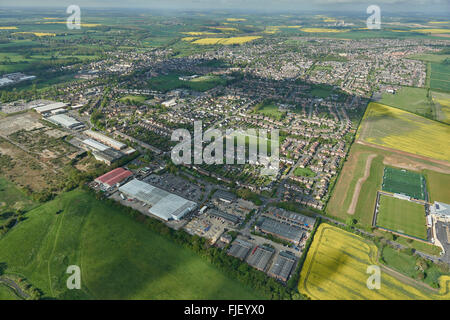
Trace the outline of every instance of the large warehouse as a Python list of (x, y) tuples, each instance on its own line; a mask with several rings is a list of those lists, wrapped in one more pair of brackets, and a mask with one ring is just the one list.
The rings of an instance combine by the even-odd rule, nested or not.
[(148, 212), (166, 221), (173, 220), (180, 220), (185, 215), (193, 210), (197, 207), (196, 203), (185, 199), (177, 195), (173, 194), (144, 182), (134, 179), (119, 188), (119, 191), (131, 198), (134, 198), (151, 206)]
[(108, 188), (115, 186), (118, 182), (119, 183), (123, 181), (132, 175), (132, 171), (126, 170), (122, 168), (117, 168), (99, 177), (94, 181), (101, 184)]
[(55, 124), (60, 125), (66, 128), (73, 129), (78, 129), (84, 127), (84, 124), (73, 118), (63, 114), (58, 114), (47, 118), (47, 120)]

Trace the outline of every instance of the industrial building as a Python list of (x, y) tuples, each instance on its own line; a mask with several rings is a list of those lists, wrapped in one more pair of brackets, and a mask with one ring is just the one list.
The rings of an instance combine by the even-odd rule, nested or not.
[(84, 124), (73, 118), (63, 114), (57, 114), (59, 115), (54, 115), (46, 119), (49, 121), (57, 125), (59, 125), (66, 128), (75, 130), (80, 129), (85, 126), (84, 125)]
[(289, 278), (297, 259), (291, 252), (285, 251), (281, 251), (269, 270), (268, 274), (273, 277), (282, 281), (286, 282)]
[(230, 249), (228, 250), (228, 254), (244, 261), (250, 251), (253, 247), (251, 243), (244, 241), (240, 239), (236, 239), (232, 244)]
[(230, 203), (236, 199), (236, 196), (233, 194), (222, 190), (218, 190), (214, 195), (214, 198), (216, 198), (227, 203)]
[(280, 220), (286, 221), (293, 224), (311, 229), (313, 228), (316, 220), (315, 218), (310, 217), (297, 213), (285, 210), (281, 208), (270, 208), (268, 212), (270, 214), (271, 214)]
[(118, 141), (115, 140), (101, 133), (90, 130), (87, 130), (83, 132), (86, 135), (93, 139), (94, 139), (116, 150), (122, 150), (128, 147), (127, 146), (127, 145)]
[(306, 232), (300, 228), (295, 226), (280, 222), (271, 218), (262, 216), (258, 220), (255, 226), (255, 229), (260, 232), (267, 234), (270, 234), (281, 239), (288, 241), (297, 245), (301, 242), (302, 238), (306, 236)]
[(126, 170), (122, 168), (117, 168), (95, 179), (95, 182), (101, 184), (107, 188), (113, 187), (114, 186), (119, 183), (120, 183), (131, 176), (132, 176), (132, 172), (128, 170)]
[(37, 112), (40, 114), (45, 114), (58, 109), (64, 108), (68, 105), (66, 103), (58, 102), (56, 103), (47, 104), (43, 106), (39, 106), (35, 108), (36, 112)]
[(233, 224), (237, 224), (239, 222), (240, 218), (237, 216), (224, 212), (213, 209), (211, 209), (206, 212), (210, 215), (217, 218), (222, 219), (229, 222)]
[(196, 203), (185, 199), (177, 195), (173, 194), (144, 182), (134, 179), (133, 180), (120, 187), (119, 191), (131, 198), (136, 199), (146, 204), (151, 206), (148, 212), (166, 221), (173, 220), (180, 220), (188, 213), (192, 211), (197, 207)]
[(257, 269), (264, 272), (275, 251), (274, 249), (266, 246), (258, 246), (254, 248), (250, 254), (247, 259), (248, 264)]

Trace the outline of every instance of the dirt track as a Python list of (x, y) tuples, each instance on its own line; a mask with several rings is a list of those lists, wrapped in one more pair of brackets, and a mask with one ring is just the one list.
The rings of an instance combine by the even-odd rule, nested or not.
[(353, 215), (355, 212), (361, 188), (363, 183), (366, 181), (370, 174), (370, 169), (372, 161), (377, 155), (375, 154), (370, 154), (367, 159), (364, 174), (364, 176), (357, 181), (353, 195), (351, 203), (347, 212), (349, 214)]
[(404, 155), (406, 156), (415, 158), (435, 163), (446, 167), (444, 168), (438, 167), (430, 165), (423, 164), (421, 163), (418, 167), (420, 167), (424, 169), (428, 169), (439, 172), (449, 174), (450, 172), (450, 162), (435, 159), (406, 152), (374, 144), (370, 143), (361, 140), (357, 140), (356, 143), (367, 146), (384, 150), (392, 152), (394, 154)]

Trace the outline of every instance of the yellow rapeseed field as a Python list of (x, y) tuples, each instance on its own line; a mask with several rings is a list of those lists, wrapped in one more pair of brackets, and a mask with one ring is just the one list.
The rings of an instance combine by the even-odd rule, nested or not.
[(450, 150), (449, 146), (450, 136), (450, 126), (392, 107), (373, 102), (369, 104), (357, 135), (357, 139), (360, 139), (370, 143), (406, 152), (439, 160), (450, 161)]
[(215, 35), (218, 33), (208, 32), (181, 32), (184, 34), (193, 36), (210, 35)]
[(51, 36), (56, 36), (56, 34), (54, 33), (35, 32), (16, 32), (13, 34), (32, 34), (38, 37)]
[(0, 30), (15, 30), (18, 28), (14, 26), (1, 27), (0, 25)]
[(411, 30), (412, 32), (427, 33), (450, 33), (450, 29), (445, 29), (439, 28), (441, 29), (417, 29)]
[[(96, 27), (101, 26), (101, 24), (87, 23), (80, 23), (81, 27)], [(47, 22), (44, 22), (44, 24), (65, 24), (68, 22), (64, 21), (51, 21)]]
[(205, 38), (194, 41), (191, 43), (202, 45), (210, 45), (219, 44), (224, 45), (241, 44), (252, 41), (263, 37), (259, 36), (244, 36), (242, 37), (221, 38)]
[(234, 22), (247, 21), (247, 19), (243, 18), (227, 18), (226, 20), (230, 22)]
[(233, 27), (208, 27), (208, 28), (216, 30), (224, 31), (229, 32), (235, 32), (240, 31), (237, 28)]
[(330, 33), (345, 32), (349, 30), (346, 30), (336, 29), (330, 28), (302, 28), (301, 31), (309, 33)]
[(369, 276), (367, 272), (368, 266), (377, 265), (377, 247), (371, 242), (361, 237), (325, 223), (320, 225), (308, 253), (300, 274), (299, 291), (314, 300), (361, 300), (378, 299), (382, 300), (419, 299), (450, 299), (449, 285), (450, 277), (445, 276), (440, 279), (441, 288), (439, 293), (425, 289), (420, 290), (393, 277), (381, 270), (381, 289), (369, 290), (366, 284)]

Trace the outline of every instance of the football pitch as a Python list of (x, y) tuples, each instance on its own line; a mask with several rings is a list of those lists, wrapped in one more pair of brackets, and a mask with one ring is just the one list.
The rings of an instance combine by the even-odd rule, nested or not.
[(404, 194), (411, 197), (415, 199), (426, 200), (425, 181), (424, 177), (420, 174), (402, 169), (398, 169), (390, 167), (385, 167), (384, 172), (382, 188), (383, 191), (394, 193)]
[(426, 240), (427, 238), (427, 231), (424, 205), (384, 195), (380, 195), (378, 214), (376, 223), (378, 227), (384, 228), (407, 235)]

